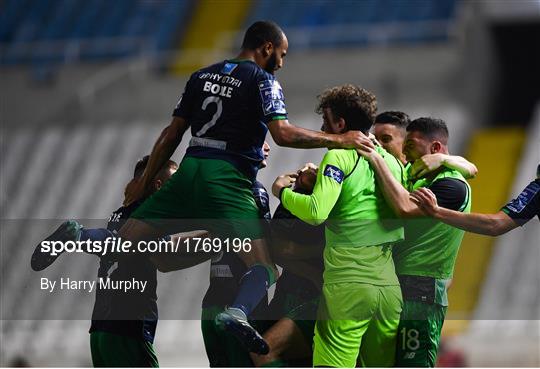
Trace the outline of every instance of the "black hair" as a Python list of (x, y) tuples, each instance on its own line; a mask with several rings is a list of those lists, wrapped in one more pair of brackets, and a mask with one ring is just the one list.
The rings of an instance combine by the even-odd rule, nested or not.
[(257, 21), (250, 26), (245, 33), (244, 38), (242, 44), (242, 49), (253, 50), (258, 48), (267, 42), (271, 42), (275, 47), (279, 47), (282, 43), (284, 39), (284, 33), (280, 27), (275, 23), (271, 21)]
[(407, 132), (420, 132), (431, 140), (440, 140), (443, 144), (447, 144), (448, 139), (449, 135), (448, 129), (446, 124), (443, 120), (429, 117), (424, 117), (413, 120), (407, 127)]
[[(145, 169), (148, 164), (149, 159), (149, 155), (147, 155), (142, 158), (138, 160), (135, 166), (134, 171), (133, 177), (135, 178), (140, 177), (143, 173)], [(164, 169), (173, 168), (177, 168), (178, 164), (174, 161), (172, 160), (168, 160), (166, 164), (163, 167), (158, 173), (158, 176)]]
[(147, 155), (142, 158), (138, 160), (135, 166), (133, 177), (135, 178), (140, 177), (143, 173), (148, 163), (149, 159), (149, 155)]
[(375, 119), (375, 124), (379, 123), (382, 124), (390, 124), (395, 126), (399, 128), (405, 129), (410, 124), (410, 120), (409, 116), (405, 113), (400, 111), (386, 111), (377, 115)]

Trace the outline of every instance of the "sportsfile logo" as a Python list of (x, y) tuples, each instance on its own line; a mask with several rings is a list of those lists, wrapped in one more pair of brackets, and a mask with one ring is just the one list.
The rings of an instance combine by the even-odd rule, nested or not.
[(327, 164), (324, 171), (324, 176), (330, 177), (338, 183), (341, 184), (343, 181), (344, 177), (344, 173), (338, 168), (332, 165)]

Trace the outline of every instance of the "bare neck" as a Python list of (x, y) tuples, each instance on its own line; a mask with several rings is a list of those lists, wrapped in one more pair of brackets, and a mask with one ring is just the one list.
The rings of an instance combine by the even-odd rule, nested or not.
[(240, 60), (250, 60), (254, 62), (257, 62), (255, 52), (251, 50), (247, 50), (243, 49), (235, 58), (235, 59)]

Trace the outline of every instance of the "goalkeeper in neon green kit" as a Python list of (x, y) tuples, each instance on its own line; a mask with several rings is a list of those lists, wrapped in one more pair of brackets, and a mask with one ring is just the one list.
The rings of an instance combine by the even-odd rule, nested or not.
[[(394, 364), (397, 331), (402, 305), (402, 297), (392, 258), (392, 246), (404, 238), (403, 228), (376, 185), (375, 174), (368, 162), (355, 151), (338, 149), (327, 151), (320, 166), (312, 195), (305, 195), (293, 192), (289, 187), (294, 181), (294, 175), (279, 176), (274, 183), (272, 192), (290, 212), (304, 221), (316, 225), (325, 222), (324, 283), (315, 332), (313, 366), (352, 367), (356, 365), (386, 367)], [(320, 96), (317, 110), (323, 117), (323, 131), (330, 133), (342, 133), (353, 130), (367, 133), (372, 125), (376, 112), (376, 99), (372, 93), (349, 84), (327, 90)], [(375, 148), (384, 159), (396, 179), (401, 182), (404, 177), (403, 165), (381, 147)]]

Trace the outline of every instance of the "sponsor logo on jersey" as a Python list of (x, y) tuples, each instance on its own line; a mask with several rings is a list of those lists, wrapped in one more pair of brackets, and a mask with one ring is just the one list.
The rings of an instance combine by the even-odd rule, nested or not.
[(233, 275), (229, 265), (211, 265), (210, 274), (210, 278), (233, 278)]
[(336, 181), (336, 182), (340, 184), (343, 182), (344, 176), (344, 172), (342, 171), (338, 168), (332, 165), (328, 164), (327, 164), (324, 170), (324, 176), (326, 176)]
[(524, 209), (540, 191), (540, 184), (536, 182), (532, 182), (520, 193), (516, 199), (514, 199), (509, 203), (506, 206), (508, 209), (516, 213), (521, 213)]
[(232, 63), (226, 63), (223, 67), (221, 71), (221, 73), (228, 75), (230, 75), (234, 69), (238, 66), (238, 64)]
[(274, 80), (266, 80), (259, 82), (259, 90), (262, 101), (263, 111), (265, 115), (274, 114), (286, 114), (286, 107), (284, 101), (284, 97), (281, 86), (278, 81)]

